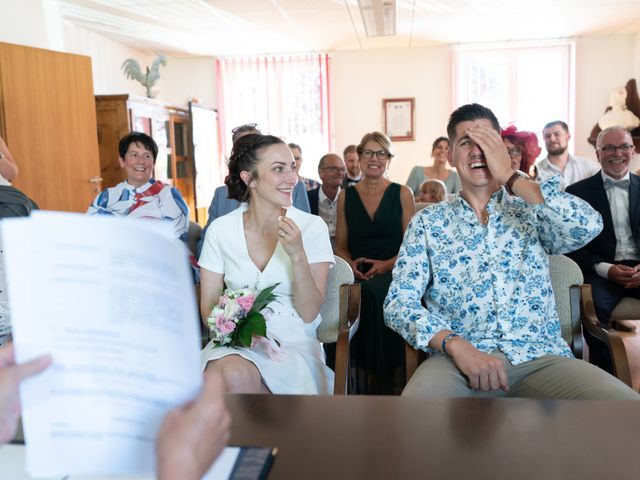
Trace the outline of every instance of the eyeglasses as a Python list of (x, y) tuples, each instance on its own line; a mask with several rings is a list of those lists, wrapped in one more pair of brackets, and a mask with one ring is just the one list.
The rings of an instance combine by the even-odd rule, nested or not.
[(236, 127), (231, 130), (232, 134), (232, 135), (238, 132), (241, 132), (251, 130), (257, 130), (257, 123), (247, 123), (249, 124), (244, 124)]
[(523, 155), (520, 149), (516, 147), (515, 147), (507, 150), (510, 157), (512, 158)]
[(631, 151), (631, 149), (635, 146), (628, 144), (623, 144), (618, 146), (609, 144), (599, 148), (603, 153), (610, 154), (615, 153), (618, 149), (623, 153), (627, 153)]
[(332, 173), (346, 173), (346, 168), (342, 167), (329, 166), (327, 167), (323, 167), (320, 169), (324, 170), (328, 170)]
[(366, 149), (361, 152), (361, 157), (365, 159), (371, 159), (375, 155), (378, 159), (383, 160), (387, 159), (391, 156), (390, 155), (387, 151), (384, 150), (374, 151)]

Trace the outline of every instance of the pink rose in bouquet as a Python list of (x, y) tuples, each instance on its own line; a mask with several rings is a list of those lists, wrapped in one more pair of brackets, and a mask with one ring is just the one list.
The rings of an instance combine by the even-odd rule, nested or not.
[(229, 289), (225, 290), (219, 299), (217, 304), (213, 307), (207, 321), (210, 331), (210, 337), (216, 345), (242, 347), (250, 347), (255, 343), (252, 337), (266, 337), (266, 321), (262, 311), (271, 302), (277, 298), (273, 291), (278, 284), (269, 287), (259, 291), (247, 287), (233, 290)]

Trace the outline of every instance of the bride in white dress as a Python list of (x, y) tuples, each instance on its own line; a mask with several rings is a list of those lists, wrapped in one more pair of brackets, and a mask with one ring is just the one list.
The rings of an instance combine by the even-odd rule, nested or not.
[(284, 358), (272, 359), (262, 345), (251, 348), (219, 347), (210, 342), (202, 352), (203, 367), (220, 370), (231, 393), (330, 394), (333, 388), (333, 373), (325, 364), (323, 350), (316, 337), (315, 331), (320, 321), (319, 311), (323, 301), (328, 272), (334, 262), (327, 226), (322, 219), (292, 207), (292, 193), (297, 180), (294, 159), (287, 145), (279, 138), (267, 135), (251, 134), (242, 137), (235, 142), (229, 163), (229, 174), (226, 179), (230, 197), (245, 203), (238, 209), (215, 220), (207, 231), (199, 262), (201, 269), (201, 315), (206, 319), (225, 286), (233, 289), (256, 285), (259, 290), (280, 282), (274, 292), (278, 298), (268, 306), (274, 311), (267, 318), (267, 333), (278, 338), (284, 351)]

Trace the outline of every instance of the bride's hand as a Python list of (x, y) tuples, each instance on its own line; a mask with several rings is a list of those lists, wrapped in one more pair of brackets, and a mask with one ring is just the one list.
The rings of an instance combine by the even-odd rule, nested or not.
[(282, 216), (278, 220), (278, 239), (287, 254), (294, 260), (301, 254), (304, 254), (302, 238), (300, 230), (292, 219)]

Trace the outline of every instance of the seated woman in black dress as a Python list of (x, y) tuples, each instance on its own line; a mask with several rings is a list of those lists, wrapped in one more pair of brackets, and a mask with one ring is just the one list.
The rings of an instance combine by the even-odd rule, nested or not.
[(359, 183), (340, 192), (338, 203), (336, 235), (336, 254), (345, 259), (352, 267), (355, 277), (362, 285), (361, 323), (352, 345), (352, 364), (367, 375), (358, 379), (358, 392), (363, 393), (394, 394), (392, 378), (395, 370), (404, 365), (404, 339), (385, 326), (383, 319), (383, 303), (391, 281), (391, 273), (406, 228), (415, 211), (413, 193), (408, 187), (389, 181), (385, 176), (390, 161), (393, 156), (391, 142), (387, 136), (379, 132), (365, 134), (357, 148), (363, 178)]

